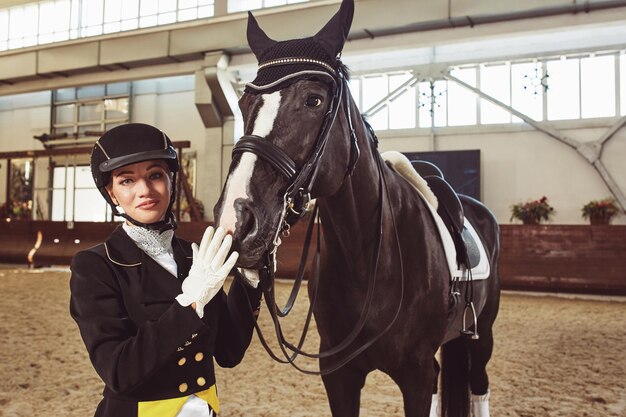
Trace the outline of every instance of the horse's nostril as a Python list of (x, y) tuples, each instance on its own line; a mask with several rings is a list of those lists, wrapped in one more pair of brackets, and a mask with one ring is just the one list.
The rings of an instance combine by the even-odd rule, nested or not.
[(253, 210), (248, 202), (243, 202), (236, 204), (239, 206), (237, 211), (238, 213), (238, 219), (237, 234), (240, 241), (242, 242), (248, 238), (255, 232), (256, 226), (256, 218)]

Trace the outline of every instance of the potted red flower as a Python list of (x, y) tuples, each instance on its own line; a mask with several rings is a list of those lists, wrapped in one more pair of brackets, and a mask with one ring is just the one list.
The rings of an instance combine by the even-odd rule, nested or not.
[(582, 217), (589, 220), (591, 225), (608, 225), (614, 216), (620, 213), (620, 209), (615, 199), (611, 197), (600, 200), (593, 200), (583, 206), (581, 210), (582, 212)]
[(537, 200), (533, 200), (522, 203), (517, 203), (511, 207), (511, 216), (510, 220), (516, 219), (520, 220), (525, 224), (538, 224), (543, 220), (547, 221), (554, 213), (554, 208), (548, 203), (546, 195)]

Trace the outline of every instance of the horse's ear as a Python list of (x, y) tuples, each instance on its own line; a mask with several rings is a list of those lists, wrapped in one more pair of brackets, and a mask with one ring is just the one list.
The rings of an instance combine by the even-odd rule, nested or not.
[(354, 0), (343, 0), (340, 9), (331, 19), (314, 37), (334, 59), (342, 50), (347, 39), (352, 22), (354, 11)]
[(248, 43), (253, 53), (254, 53), (258, 60), (263, 53), (265, 51), (269, 48), (277, 43), (277, 42), (268, 37), (264, 31), (260, 27), (256, 19), (251, 12), (248, 12), (248, 16), (247, 37)]

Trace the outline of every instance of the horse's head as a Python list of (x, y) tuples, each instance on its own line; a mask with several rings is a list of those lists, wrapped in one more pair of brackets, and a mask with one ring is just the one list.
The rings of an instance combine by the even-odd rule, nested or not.
[[(314, 198), (332, 195), (338, 190), (343, 180), (352, 155), (346, 118), (337, 110), (345, 104), (345, 70), (338, 58), (348, 35), (353, 13), (353, 0), (344, 1), (338, 13), (313, 37), (278, 42), (268, 38), (250, 13), (248, 23), (248, 41), (260, 64), (256, 79), (247, 85), (245, 92), (239, 102), (243, 117), (245, 134), (235, 146), (227, 180), (219, 200), (214, 209), (216, 223), (233, 233), (235, 249), (240, 251), (239, 266), (246, 268), (259, 268), (264, 262), (263, 255), (270, 251), (287, 214), (300, 211), (309, 194)], [(341, 135), (343, 140), (332, 140)]]

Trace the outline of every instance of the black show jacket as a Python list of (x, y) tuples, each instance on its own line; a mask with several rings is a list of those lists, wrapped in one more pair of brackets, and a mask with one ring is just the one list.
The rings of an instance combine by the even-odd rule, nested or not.
[(192, 263), (190, 243), (174, 237), (172, 243), (175, 260), (178, 266), (178, 278), (172, 275), (138, 247), (120, 226), (108, 237), (106, 242), (76, 254), (72, 261), (70, 285), (71, 292), (70, 313), (77, 324), (94, 368), (105, 383), (103, 398), (94, 415), (98, 417), (137, 417), (138, 402), (181, 397), (205, 390), (215, 383), (213, 357), (221, 367), (233, 367), (241, 361), (251, 340), (255, 319), (249, 309), (258, 309), (261, 293), (235, 279), (227, 295), (222, 289), (205, 307), (204, 318), (200, 319), (191, 307), (182, 307), (174, 298), (182, 292), (181, 283), (187, 276)]

